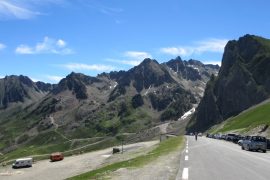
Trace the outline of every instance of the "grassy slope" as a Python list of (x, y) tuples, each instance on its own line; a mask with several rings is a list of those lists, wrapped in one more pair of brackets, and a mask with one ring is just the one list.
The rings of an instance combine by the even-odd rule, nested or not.
[[(21, 144), (17, 149), (8, 153), (4, 156), (0, 156), (0, 162), (14, 159), (22, 157), (37, 155), (44, 155), (49, 154), (56, 151), (64, 152), (82, 146), (93, 143), (94, 142), (90, 142), (78, 143), (74, 144), (66, 139), (59, 135), (59, 133), (67, 135), (59, 128), (57, 134), (54, 130), (42, 132), (40, 134), (33, 138), (25, 144)], [(0, 139), (0, 148), (8, 147), (10, 142), (14, 142), (14, 139), (25, 132), (31, 127), (38, 122), (40, 118), (32, 115), (27, 117), (27, 112), (25, 112), (20, 109), (17, 109), (13, 116), (11, 112), (7, 117), (0, 116), (0, 129), (5, 130), (2, 132), (5, 136)], [(143, 108), (136, 108), (138, 109), (129, 108), (129, 112), (120, 121), (119, 117), (111, 120), (111, 119), (106, 117), (102, 118), (101, 123), (102, 128), (107, 129), (114, 128), (117, 133), (132, 132), (136, 132), (141, 129), (151, 126), (151, 117), (145, 112)], [(97, 133), (94, 127), (85, 128), (80, 126), (77, 131), (71, 132), (66, 136), (70, 139), (74, 139), (87, 138), (98, 136), (107, 136), (103, 132)], [(118, 144), (120, 141), (113, 137), (102, 143), (83, 149), (84, 152), (100, 149)], [(7, 114), (6, 112), (1, 112), (1, 116)], [(107, 115), (109, 112), (103, 112)], [(108, 134), (109, 137), (113, 135)]]
[(260, 105), (259, 106), (246, 111), (235, 117), (231, 118), (227, 120), (223, 123), (217, 127), (212, 128), (210, 131), (212, 133), (222, 132), (226, 132), (236, 130), (243, 132), (247, 131), (260, 125), (270, 125), (270, 102), (268, 102), (268, 103)]
[(35, 158), (33, 159), (36, 160), (48, 159), (48, 154), (59, 151), (64, 153), (65, 156), (68, 156), (81, 153), (84, 152), (89, 152), (91, 151), (103, 149), (109, 147), (120, 144), (120, 141), (115, 138), (111, 137), (111, 138), (102, 139), (100, 142), (98, 138), (96, 141), (89, 141), (82, 143), (82, 141), (78, 147), (78, 145), (72, 146), (72, 142), (65, 139), (57, 133), (53, 131), (52, 131), (45, 133), (41, 134), (26, 144), (19, 148), (4, 155), (5, 156), (0, 156), (0, 162), (10, 162), (17, 158), (26, 157), (30, 156)]
[(101, 177), (107, 173), (114, 171), (115, 171), (120, 168), (140, 167), (156, 159), (160, 156), (167, 154), (176, 150), (177, 150), (182, 147), (184, 140), (185, 139), (181, 136), (179, 137), (171, 138), (167, 140), (160, 143), (157, 148), (150, 152), (145, 155), (134, 158), (130, 160), (119, 162), (112, 164), (106, 166), (86, 173), (73, 177), (69, 178), (69, 180), (78, 180), (91, 179), (95, 179)]

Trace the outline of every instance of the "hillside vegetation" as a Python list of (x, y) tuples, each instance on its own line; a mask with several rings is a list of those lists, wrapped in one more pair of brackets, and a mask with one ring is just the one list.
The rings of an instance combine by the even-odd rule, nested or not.
[(237, 116), (230, 118), (221, 124), (212, 128), (209, 132), (215, 133), (222, 132), (220, 133), (229, 132), (234, 132), (245, 133), (250, 131), (258, 127), (262, 127), (261, 129), (259, 128), (258, 131), (265, 131), (268, 127), (270, 124), (270, 110), (269, 112), (270, 106), (270, 102), (268, 102), (257, 106), (253, 108), (251, 108), (242, 113)]

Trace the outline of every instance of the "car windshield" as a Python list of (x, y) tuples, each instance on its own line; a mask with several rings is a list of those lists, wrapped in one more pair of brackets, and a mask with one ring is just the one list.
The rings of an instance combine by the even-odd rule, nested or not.
[(255, 136), (256, 137), (252, 137), (252, 140), (259, 142), (266, 142), (266, 138), (265, 137)]

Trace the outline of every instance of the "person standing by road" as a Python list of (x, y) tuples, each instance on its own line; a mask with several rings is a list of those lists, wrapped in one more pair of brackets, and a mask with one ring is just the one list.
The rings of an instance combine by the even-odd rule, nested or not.
[(197, 142), (197, 138), (198, 134), (199, 133), (195, 132), (195, 139)]

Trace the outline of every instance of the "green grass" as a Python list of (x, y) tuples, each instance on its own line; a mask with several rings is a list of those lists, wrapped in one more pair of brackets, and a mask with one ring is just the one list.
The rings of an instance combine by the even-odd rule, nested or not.
[(179, 149), (179, 148), (183, 147), (184, 138), (181, 135), (180, 137), (170, 138), (167, 140), (162, 142), (153, 150), (145, 155), (140, 156), (132, 159), (130, 160), (123, 161), (108, 165), (104, 167), (91, 171), (88, 172), (74, 177), (69, 178), (69, 180), (76, 180), (93, 179), (100, 178), (106, 174), (115, 171), (120, 168), (140, 167), (156, 159), (161, 156), (169, 153)]
[(270, 125), (270, 103), (266, 103), (268, 104), (264, 104), (252, 109), (245, 112), (235, 117), (229, 119), (225, 122), (223, 127), (221, 128), (214, 128), (214, 129), (210, 131), (214, 133), (221, 132), (226, 132), (235, 130), (239, 130), (243, 132), (243, 131), (247, 131), (260, 125)]
[(68, 142), (60, 136), (60, 135), (53, 131), (49, 131), (51, 132), (43, 133), (29, 141), (28, 143), (15, 150), (10, 152), (10, 153), (5, 154), (4, 158), (0, 157), (0, 161), (6, 160), (5, 161), (22, 157), (44, 154), (49, 154), (56, 151), (63, 151), (69, 149), (71, 142)]
[(258, 41), (260, 42), (270, 50), (270, 40), (268, 39), (256, 36), (254, 38)]
[[(79, 148), (78, 146), (75, 148), (71, 149), (71, 141), (68, 141), (64, 139), (58, 134), (53, 131), (50, 132), (41, 134), (26, 144), (19, 148), (4, 155), (5, 156), (0, 156), (0, 162), (6, 161), (5, 162), (9, 163), (15, 159), (24, 157), (33, 156), (34, 156), (34, 160), (39, 160), (48, 159), (48, 154), (50, 154), (54, 152), (59, 152), (57, 151), (63, 152), (64, 156), (69, 156), (83, 153), (98, 150), (103, 149), (114, 146), (115, 145), (119, 145), (120, 141), (115, 138), (111, 137), (112, 138), (107, 138), (95, 144), (91, 144), (95, 142), (88, 141), (90, 142), (87, 144), (83, 143), (84, 147)], [(35, 155), (39, 155), (36, 158)]]

